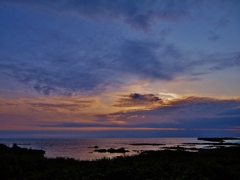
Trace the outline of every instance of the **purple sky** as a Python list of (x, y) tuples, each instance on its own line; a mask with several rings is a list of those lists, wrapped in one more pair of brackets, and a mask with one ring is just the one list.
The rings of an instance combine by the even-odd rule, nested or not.
[(240, 136), (240, 1), (236, 0), (125, 0), (63, 0), (59, 1), (37, 0), (0, 0), (0, 136), (5, 137), (68, 137), (160, 137), (213, 136)]

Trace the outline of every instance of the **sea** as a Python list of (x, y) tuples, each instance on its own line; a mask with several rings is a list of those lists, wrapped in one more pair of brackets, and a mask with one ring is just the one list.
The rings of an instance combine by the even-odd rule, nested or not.
[[(216, 148), (212, 144), (201, 141), (196, 138), (101, 138), (97, 139), (98, 138), (94, 139), (0, 139), (0, 143), (11, 147), (15, 144), (22, 148), (44, 150), (45, 152), (45, 157), (50, 158), (55, 158), (59, 157), (66, 158), (73, 158), (77, 160), (88, 161), (101, 159), (104, 158), (113, 158), (119, 156), (129, 156), (136, 155), (144, 151), (154, 151), (166, 149), (170, 149), (176, 147), (182, 147), (193, 151), (197, 149), (206, 148)], [(99, 152), (95, 150), (104, 149), (109, 149), (111, 148), (116, 149), (123, 148), (129, 152), (121, 153)], [(238, 140), (233, 143), (240, 143), (240, 140)]]

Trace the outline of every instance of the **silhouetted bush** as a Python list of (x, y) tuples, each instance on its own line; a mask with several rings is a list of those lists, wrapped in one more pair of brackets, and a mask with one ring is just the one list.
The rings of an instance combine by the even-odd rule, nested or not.
[(146, 151), (138, 155), (134, 156), (119, 157), (112, 159), (106, 158), (94, 161), (79, 161), (67, 158), (60, 158), (50, 159), (44, 158), (44, 151), (38, 150), (31, 150), (20, 148), (17, 145), (10, 148), (4, 145), (0, 144), (0, 179), (110, 179), (118, 180), (123, 179), (179, 179), (177, 180), (186, 179), (240, 179), (240, 147), (223, 148), (208, 150), (202, 150), (198, 152), (189, 152), (180, 150), (174, 151), (167, 150), (161, 151)]

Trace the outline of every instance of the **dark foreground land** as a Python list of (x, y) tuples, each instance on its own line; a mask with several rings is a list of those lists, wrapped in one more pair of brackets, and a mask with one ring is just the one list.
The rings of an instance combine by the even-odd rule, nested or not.
[(172, 151), (168, 150), (160, 151), (152, 151), (141, 153), (140, 155), (128, 157), (119, 157), (111, 160), (109, 159), (104, 159), (93, 161), (79, 161), (71, 159), (58, 158), (54, 159), (50, 159), (44, 158), (44, 151), (23, 149), (15, 145), (11, 148), (4, 145), (0, 144), (0, 179), (64, 179), (107, 179), (111, 180), (124, 179), (124, 180), (131, 179), (180, 179), (232, 179), (240, 180), (240, 147), (223, 148), (208, 150), (202, 150), (198, 152), (187, 152), (183, 150)]

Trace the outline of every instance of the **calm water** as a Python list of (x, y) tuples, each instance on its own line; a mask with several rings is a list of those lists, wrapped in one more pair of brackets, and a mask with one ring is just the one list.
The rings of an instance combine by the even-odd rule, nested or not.
[[(81, 160), (92, 160), (99, 159), (105, 157), (110, 158), (123, 155), (127, 156), (137, 154), (142, 151), (149, 150), (159, 150), (163, 149), (167, 147), (179, 146), (189, 148), (203, 148), (208, 146), (199, 144), (198, 145), (184, 144), (181, 143), (201, 143), (204, 141), (198, 141), (197, 138), (137, 138), (115, 138), (110, 138), (108, 139), (0, 139), (0, 143), (6, 144), (6, 145), (11, 147), (15, 142), (18, 146), (26, 148), (39, 149), (46, 151), (45, 157), (51, 158), (60, 157), (67, 157), (76, 159)], [(120, 153), (107, 153), (109, 152), (104, 153), (94, 152), (96, 146), (98, 146), (98, 149), (107, 149), (112, 148), (116, 149), (120, 148), (124, 148), (130, 152), (124, 153), (126, 154)], [(135, 146), (130, 144), (138, 144), (136, 143), (157, 144), (165, 144), (163, 145), (158, 145), (154, 146), (150, 145), (141, 145)]]

